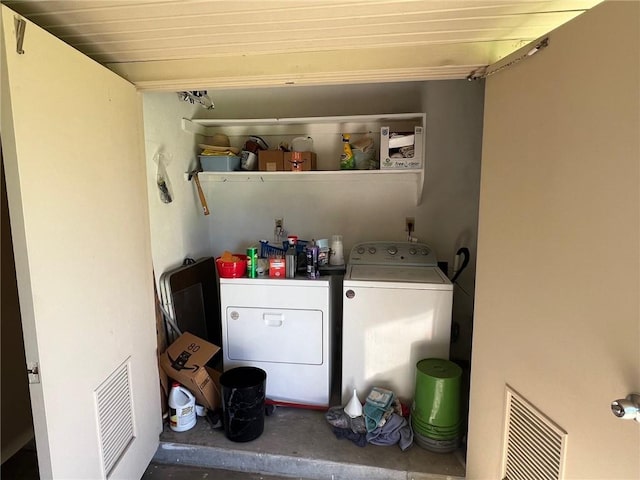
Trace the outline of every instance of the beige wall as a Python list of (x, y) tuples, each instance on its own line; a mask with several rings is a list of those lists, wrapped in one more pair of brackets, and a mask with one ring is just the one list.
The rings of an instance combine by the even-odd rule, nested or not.
[(638, 297), (640, 289), (640, 177), (639, 114), (640, 4), (636, 2), (606, 2), (551, 33), (549, 47), (523, 62), (487, 79), (480, 203), (477, 276), (467, 477), (472, 480), (500, 478), (505, 383), (510, 385), (569, 433), (565, 479), (636, 479), (640, 477), (640, 424), (616, 419), (610, 412), (610, 402), (640, 388), (640, 318)]
[[(154, 265), (157, 275), (170, 266), (180, 264), (185, 256), (220, 255), (225, 249), (240, 251), (262, 238), (273, 240), (274, 218), (284, 217), (285, 229), (306, 239), (323, 238), (339, 233), (344, 236), (345, 254), (355, 242), (373, 240), (405, 240), (404, 221), (406, 216), (416, 217), (416, 237), (434, 246), (440, 260), (451, 262), (458, 247), (467, 245), (475, 255), (482, 122), (483, 84), (459, 80), (448, 81), (314, 87), (215, 90), (209, 92), (216, 105), (212, 112), (180, 101), (175, 93), (147, 93), (143, 94)], [(184, 181), (183, 174), (193, 166), (198, 149), (193, 136), (180, 129), (180, 118), (261, 118), (394, 113), (427, 111), (427, 160), (424, 199), (420, 206), (415, 206), (415, 188), (404, 183), (376, 181), (375, 185), (358, 179), (352, 183), (326, 181), (312, 182), (212, 182), (203, 177), (201, 181), (211, 212), (210, 216), (204, 217), (192, 183)], [(160, 146), (172, 158), (168, 171), (175, 195), (173, 204), (161, 204), (155, 184), (156, 167), (152, 155)], [(459, 280), (467, 282), (467, 289), (473, 289), (473, 264)]]

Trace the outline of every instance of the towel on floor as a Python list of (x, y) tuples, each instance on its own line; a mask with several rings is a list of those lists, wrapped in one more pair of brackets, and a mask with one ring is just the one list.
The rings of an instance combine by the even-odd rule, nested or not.
[(393, 410), (393, 404), (395, 397), (394, 393), (390, 390), (378, 387), (373, 387), (366, 400), (363, 410), (367, 431), (370, 432), (378, 427), (382, 426), (383, 421)]
[(366, 438), (368, 442), (377, 445), (393, 445), (397, 443), (403, 452), (413, 444), (413, 432), (409, 424), (405, 418), (393, 412), (382, 427), (377, 428), (371, 432), (367, 433)]

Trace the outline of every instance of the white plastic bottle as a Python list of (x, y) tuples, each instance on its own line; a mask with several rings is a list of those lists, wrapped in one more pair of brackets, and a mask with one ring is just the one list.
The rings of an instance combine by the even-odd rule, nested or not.
[(329, 265), (344, 265), (344, 255), (343, 250), (342, 235), (333, 235), (332, 238), (331, 248), (329, 260)]
[(173, 382), (171, 390), (168, 399), (168, 403), (170, 410), (170, 427), (173, 431), (180, 432), (186, 431), (195, 426), (197, 420), (196, 415), (195, 398), (192, 393), (178, 382)]

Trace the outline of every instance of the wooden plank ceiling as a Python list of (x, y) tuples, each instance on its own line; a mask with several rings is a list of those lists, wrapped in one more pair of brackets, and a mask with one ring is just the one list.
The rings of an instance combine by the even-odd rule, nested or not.
[(496, 62), (597, 4), (601, 0), (549, 0), (545, 1), (485, 0), (376, 0), (347, 2), (343, 0), (93, 0), (64, 1), (2, 0), (6, 5), (85, 54), (130, 80), (142, 89), (190, 89), (214, 87), (237, 87), (294, 84), (324, 84), (464, 78), (473, 70)]

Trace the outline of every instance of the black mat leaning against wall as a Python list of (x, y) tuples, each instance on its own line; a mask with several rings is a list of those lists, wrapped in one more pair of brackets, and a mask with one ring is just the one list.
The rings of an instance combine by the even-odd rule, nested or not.
[[(206, 257), (196, 260), (186, 258), (182, 266), (164, 272), (160, 278), (160, 298), (164, 310), (165, 324), (168, 342), (172, 343), (183, 332), (189, 332), (218, 346), (222, 347), (222, 341), (218, 292), (215, 261), (213, 257)], [(222, 358), (219, 354), (216, 358)]]

